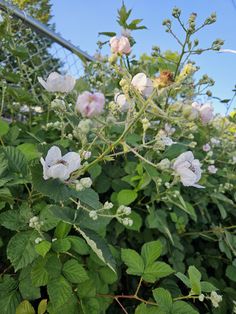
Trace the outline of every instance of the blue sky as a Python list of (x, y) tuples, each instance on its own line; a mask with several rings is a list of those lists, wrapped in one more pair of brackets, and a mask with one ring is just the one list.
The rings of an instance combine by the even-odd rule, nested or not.
[[(186, 21), (191, 12), (197, 13), (199, 22), (202, 21), (213, 12), (217, 12), (217, 22), (202, 30), (197, 37), (200, 42), (200, 46), (205, 47), (209, 45), (214, 39), (220, 38), (225, 40), (224, 48), (236, 49), (236, 38), (235, 34), (236, 26), (236, 6), (233, 5), (233, 0), (147, 0), (125, 0), (126, 7), (133, 9), (131, 18), (143, 18), (143, 24), (149, 29), (141, 31), (135, 31), (133, 35), (137, 42), (133, 52), (137, 55), (144, 53), (150, 53), (152, 45), (159, 45), (163, 51), (169, 49), (176, 51), (180, 50), (177, 44), (164, 30), (162, 23), (163, 19), (171, 17), (172, 8), (175, 6), (181, 8), (183, 17)], [(56, 29), (61, 35), (92, 55), (96, 52), (96, 42), (100, 39), (97, 32), (106, 31), (114, 31), (120, 34), (120, 27), (116, 22), (117, 10), (123, 1), (117, 0), (51, 0), (52, 6), (53, 22), (56, 22)], [(201, 68), (200, 74), (207, 74), (213, 78), (216, 82), (215, 86), (212, 90), (214, 95), (224, 98), (230, 98), (232, 94), (231, 90), (236, 83), (236, 55), (223, 53), (212, 52), (208, 52), (194, 59)], [(220, 112), (224, 112), (224, 105), (214, 101), (216, 111)], [(176, 32), (180, 35), (178, 27)], [(103, 53), (109, 53), (108, 49)]]

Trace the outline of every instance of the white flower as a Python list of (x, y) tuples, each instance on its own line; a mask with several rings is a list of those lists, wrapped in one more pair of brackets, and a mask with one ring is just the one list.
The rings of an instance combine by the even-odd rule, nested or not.
[(97, 212), (95, 210), (91, 210), (89, 213), (89, 217), (93, 219), (93, 220), (97, 220), (98, 218)]
[(133, 220), (129, 218), (125, 218), (120, 221), (124, 224), (123, 225), (131, 227), (133, 224)]
[(81, 185), (85, 188), (90, 188), (92, 184), (92, 181), (90, 177), (86, 177), (81, 179), (80, 180)]
[(45, 160), (41, 157), (40, 161), (43, 167), (43, 178), (46, 180), (50, 178), (57, 178), (61, 180), (66, 180), (71, 176), (69, 175), (80, 167), (80, 156), (79, 154), (74, 152), (70, 152), (65, 155), (62, 158), (61, 150), (56, 146), (52, 146), (54, 147), (51, 147), (46, 156)]
[(39, 82), (47, 91), (52, 92), (56, 92), (67, 93), (71, 91), (74, 87), (76, 82), (76, 79), (69, 75), (63, 76), (56, 72), (52, 72), (48, 77), (46, 81), (44, 81), (41, 77), (37, 77)]
[(148, 97), (152, 94), (153, 90), (153, 84), (150, 78), (149, 78), (143, 73), (139, 73), (135, 75), (132, 80), (131, 83), (143, 96)]
[(34, 242), (36, 243), (34, 244), (36, 244), (40, 243), (43, 239), (41, 237), (37, 237)]
[(171, 138), (166, 136), (162, 136), (161, 139), (162, 143), (166, 146), (172, 146), (170, 145), (177, 143), (175, 142), (171, 139)]
[(108, 209), (109, 211), (109, 209), (113, 208), (113, 203), (106, 201), (103, 206), (104, 209)]
[(211, 146), (207, 143), (205, 145), (204, 144), (202, 148), (204, 152), (209, 152), (211, 150)]
[(194, 159), (194, 155), (191, 151), (187, 151), (187, 152), (181, 154), (175, 161), (173, 165), (173, 168), (180, 177), (180, 179), (184, 186), (191, 186), (199, 188), (203, 188), (203, 186), (196, 184), (200, 179), (201, 177), (201, 165), (198, 159)]
[(208, 103), (202, 105), (198, 104), (200, 103), (194, 102), (192, 104), (192, 109), (191, 116), (193, 119), (198, 117), (200, 114), (200, 117), (202, 121), (203, 124), (206, 124), (212, 120), (214, 116), (214, 109), (212, 105)]
[(203, 302), (205, 297), (204, 294), (200, 294), (198, 298), (200, 302)]
[(116, 93), (114, 97), (114, 99), (115, 103), (119, 105), (119, 108), (121, 112), (125, 112), (129, 110), (130, 105), (127, 101), (125, 95), (120, 93)]
[(216, 291), (212, 291), (210, 297), (210, 299), (212, 303), (213, 307), (217, 308), (219, 305), (219, 304), (222, 300), (222, 296), (217, 294), (217, 293)]
[(102, 113), (104, 108), (105, 100), (105, 95), (99, 92), (92, 93), (87, 91), (84, 91), (83, 93), (78, 96), (75, 108), (83, 117), (87, 117), (88, 118), (96, 116)]
[(233, 164), (236, 164), (236, 156), (233, 156), (232, 161)]
[(199, 110), (200, 116), (203, 124), (206, 124), (212, 120), (214, 116), (214, 109), (212, 105), (208, 103), (207, 103), (203, 105), (202, 105)]
[(170, 164), (171, 164), (168, 158), (166, 158), (162, 160), (158, 163), (158, 167), (162, 170), (164, 170), (170, 168)]
[(170, 124), (166, 123), (165, 124), (164, 129), (167, 135), (170, 136), (176, 131), (176, 128), (172, 127)]
[(218, 146), (220, 144), (220, 140), (219, 140), (215, 138), (211, 138), (211, 140), (210, 140), (213, 145)]
[(209, 167), (208, 165), (208, 171), (213, 174), (214, 174), (218, 171), (218, 167), (217, 169), (214, 165), (210, 165)]

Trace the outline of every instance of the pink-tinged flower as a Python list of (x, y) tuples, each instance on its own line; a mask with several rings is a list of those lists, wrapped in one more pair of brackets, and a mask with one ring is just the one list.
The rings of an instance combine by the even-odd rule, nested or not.
[(79, 154), (74, 152), (70, 152), (63, 156), (62, 157), (61, 150), (56, 146), (52, 146), (49, 150), (45, 159), (45, 160), (41, 157), (40, 161), (43, 167), (43, 177), (46, 181), (50, 178), (54, 178), (55, 179), (57, 178), (63, 181), (69, 179), (71, 173), (78, 169), (79, 169), (81, 160)]
[(183, 153), (179, 156), (178, 156), (173, 165), (173, 168), (175, 171), (180, 177), (181, 183), (185, 186), (191, 186), (199, 188), (203, 188), (203, 186), (196, 184), (200, 179), (201, 177), (201, 165), (198, 159), (194, 159), (194, 154), (190, 151), (186, 151), (188, 152)]
[(205, 145), (204, 144), (202, 148), (204, 152), (209, 152), (211, 150), (211, 146), (207, 143)]
[(209, 167), (208, 165), (208, 171), (213, 174), (214, 174), (218, 171), (218, 167), (217, 169), (214, 165), (210, 165)]
[(76, 81), (77, 80), (73, 77), (69, 75), (63, 76), (56, 72), (52, 72), (48, 77), (46, 81), (44, 81), (41, 77), (37, 77), (39, 82), (47, 91), (52, 92), (57, 92), (66, 93), (70, 92), (74, 88)]
[(117, 54), (129, 54), (131, 52), (131, 48), (130, 43), (128, 38), (124, 36), (119, 37), (115, 36), (110, 39), (111, 52)]
[(153, 84), (150, 78), (149, 78), (143, 73), (139, 73), (135, 75), (132, 80), (131, 83), (143, 96), (148, 97), (152, 94), (153, 90)]
[(127, 101), (127, 100), (124, 94), (118, 93), (116, 93), (114, 97), (114, 100), (116, 104), (118, 104), (119, 107), (121, 112), (125, 112), (129, 110), (130, 105)]
[(99, 92), (93, 93), (86, 91), (84, 92), (78, 96), (75, 109), (79, 112), (80, 112), (83, 117), (87, 117), (90, 118), (100, 114), (103, 111), (105, 102), (105, 98), (103, 94)]
[(191, 113), (190, 115), (192, 119), (195, 119), (199, 117), (199, 112), (201, 105), (199, 103), (195, 102), (192, 103), (192, 108)]
[(203, 105), (202, 105), (199, 110), (200, 116), (203, 124), (206, 124), (212, 120), (214, 116), (214, 109), (212, 105), (208, 103), (207, 103)]

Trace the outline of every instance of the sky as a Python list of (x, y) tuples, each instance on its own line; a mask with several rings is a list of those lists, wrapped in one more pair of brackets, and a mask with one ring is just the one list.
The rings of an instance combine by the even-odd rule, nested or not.
[[(174, 20), (171, 14), (173, 7), (178, 6), (182, 11), (182, 18), (187, 21), (189, 14), (193, 12), (198, 14), (197, 21), (200, 23), (213, 12), (217, 13), (217, 22), (203, 29), (197, 36), (200, 42), (200, 47), (208, 47), (212, 41), (218, 38), (225, 40), (224, 49), (236, 49), (236, 0), (125, 0), (126, 7), (132, 9), (131, 19), (142, 18), (147, 30), (136, 31), (132, 34), (137, 43), (132, 52), (138, 56), (143, 53), (150, 53), (153, 45), (159, 45), (162, 51), (168, 50), (179, 51), (180, 48), (176, 42), (170, 35), (165, 32), (162, 22), (166, 17)], [(52, 8), (53, 21), (56, 25), (56, 31), (60, 33), (63, 37), (93, 56), (97, 47), (97, 41), (105, 38), (98, 37), (98, 33), (104, 31), (113, 31), (119, 34), (121, 30), (116, 20), (117, 10), (121, 5), (123, 1), (117, 0), (51, 0)], [(233, 95), (232, 90), (236, 82), (236, 54), (212, 52), (207, 52), (192, 59), (201, 67), (198, 76), (206, 73), (217, 82), (212, 90), (214, 95), (222, 99), (229, 98)], [(224, 104), (214, 101), (215, 111), (224, 113), (225, 109)], [(182, 34), (177, 26), (176, 31), (181, 38)], [(109, 53), (108, 46), (103, 53)], [(234, 102), (232, 107), (236, 107)]]

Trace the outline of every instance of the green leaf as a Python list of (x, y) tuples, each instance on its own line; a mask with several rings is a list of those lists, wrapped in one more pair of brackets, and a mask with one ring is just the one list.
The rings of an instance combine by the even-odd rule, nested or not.
[(174, 144), (168, 147), (164, 153), (162, 157), (162, 159), (166, 158), (170, 159), (170, 160), (175, 158), (179, 156), (181, 154), (187, 151), (187, 146), (183, 144), (179, 143), (178, 144)]
[(9, 169), (13, 172), (15, 172), (25, 177), (29, 174), (28, 173), (27, 161), (23, 153), (19, 150), (17, 148), (8, 146), (4, 148), (4, 152), (8, 161)]
[(85, 241), (85, 240), (79, 237), (75, 236), (70, 236), (66, 238), (71, 242), (71, 249), (77, 253), (81, 255), (88, 255), (89, 253), (89, 247)]
[(218, 290), (217, 289), (214, 285), (208, 282), (204, 281), (202, 281), (201, 284), (201, 291), (204, 292), (209, 292), (207, 293), (214, 291)]
[(158, 240), (156, 241), (154, 241), (146, 243), (142, 246), (141, 253), (141, 257), (142, 255), (145, 265), (145, 267), (150, 265), (157, 259), (158, 259), (161, 254), (162, 250), (162, 245), (160, 241)]
[(81, 203), (90, 207), (95, 210), (101, 208), (102, 206), (102, 205), (99, 201), (99, 197), (98, 193), (96, 193), (93, 189), (89, 188), (82, 191), (73, 191), (73, 195), (77, 197), (80, 201)]
[(236, 267), (232, 265), (228, 265), (226, 269), (226, 276), (231, 280), (235, 282), (236, 282)]
[(64, 221), (59, 221), (57, 225), (55, 230), (54, 235), (57, 239), (61, 239), (66, 237), (69, 233), (71, 229), (71, 225), (70, 223), (62, 222)]
[(31, 168), (33, 186), (35, 190), (36, 190), (44, 195), (49, 197), (54, 200), (58, 202), (60, 201), (64, 201), (68, 200), (71, 196), (72, 195), (72, 191), (66, 184), (59, 180), (55, 179), (44, 180), (43, 177), (43, 170), (41, 165), (39, 164), (38, 164)]
[(31, 272), (31, 278), (32, 282), (35, 287), (45, 286), (48, 282), (49, 275), (48, 274), (47, 269), (46, 271), (45, 266), (46, 260), (40, 257), (39, 259), (35, 261), (32, 267)]
[(177, 301), (173, 303), (172, 314), (199, 314), (199, 312), (194, 309), (193, 308), (192, 306), (187, 303), (183, 301)]
[(142, 276), (142, 275), (144, 271), (144, 262), (142, 257), (135, 251), (131, 249), (121, 249), (121, 258), (124, 263), (128, 266), (128, 269), (125, 271), (129, 274), (135, 275)]
[(102, 280), (103, 281), (108, 284), (112, 284), (117, 281), (118, 277), (116, 273), (113, 272), (110, 268), (106, 267), (103, 267), (99, 269), (99, 275)]
[(122, 205), (128, 205), (135, 201), (135, 199), (136, 199), (138, 195), (136, 191), (132, 190), (129, 190), (125, 189), (127, 190), (122, 190), (118, 193), (117, 198), (119, 204)]
[(44, 300), (41, 300), (38, 306), (37, 314), (44, 314), (46, 312), (47, 308), (47, 299), (42, 299)]
[(172, 299), (171, 295), (168, 290), (161, 288), (157, 288), (152, 291), (153, 295), (153, 296), (158, 305), (158, 309), (163, 310), (163, 312), (167, 314), (171, 313), (172, 305)]
[(52, 248), (55, 252), (60, 253), (66, 252), (70, 249), (71, 245), (70, 241), (66, 238), (62, 239), (59, 239), (53, 242), (52, 244)]
[(89, 278), (83, 266), (84, 265), (79, 264), (79, 262), (74, 259), (71, 259), (64, 264), (62, 269), (63, 273), (67, 280), (71, 282), (72, 283), (81, 283), (87, 281)]
[(88, 298), (95, 297), (96, 295), (96, 288), (95, 283), (93, 279), (94, 278), (91, 278), (85, 282), (79, 284), (78, 287), (77, 294), (78, 294), (80, 298)]
[(152, 283), (161, 278), (168, 276), (174, 272), (174, 271), (169, 265), (164, 262), (154, 262), (154, 263), (146, 267), (145, 268), (143, 276), (143, 279), (148, 282), (150, 282)]
[(141, 228), (143, 221), (142, 217), (137, 213), (134, 211), (133, 210), (129, 216), (130, 220), (131, 218), (133, 222), (132, 226), (126, 226), (125, 225), (126, 229), (137, 231), (139, 232)]
[(113, 37), (116, 36), (116, 33), (114, 32), (100, 32), (97, 34), (107, 36), (109, 37)]
[(16, 310), (16, 314), (35, 314), (35, 311), (33, 307), (29, 301), (25, 300), (23, 301), (17, 306)]
[(51, 242), (47, 241), (48, 240), (44, 240), (39, 243), (35, 245), (35, 249), (38, 254), (44, 257), (49, 251), (51, 247)]
[(75, 220), (77, 216), (77, 211), (74, 209), (70, 207), (62, 207), (58, 205), (53, 205), (49, 207), (49, 210), (54, 216), (55, 217), (67, 223), (74, 224)]
[(6, 134), (8, 133), (9, 129), (9, 124), (1, 118), (0, 119), (0, 137), (1, 137)]
[(189, 278), (190, 280), (191, 290), (192, 290), (194, 294), (199, 295), (201, 294), (201, 283), (200, 285), (201, 278), (201, 274), (195, 266), (189, 266), (188, 271)]
[(71, 298), (73, 294), (72, 289), (70, 285), (67, 281), (63, 276), (58, 277), (48, 282), (47, 289), (49, 297), (54, 309), (57, 310), (55, 309), (59, 308), (64, 304)]
[(39, 287), (35, 287), (32, 282), (31, 275), (31, 267), (29, 266), (27, 267), (22, 269), (20, 273), (19, 280), (19, 290), (23, 299), (30, 300), (32, 300), (40, 298), (41, 296)]
[(19, 211), (17, 210), (8, 210), (0, 214), (0, 225), (1, 225), (8, 229), (13, 230), (20, 230), (25, 228), (26, 227), (26, 223), (25, 223), (23, 218), (21, 216), (20, 218)]
[(190, 288), (191, 286), (189, 278), (183, 274), (179, 272), (174, 275), (181, 280), (186, 286)]
[(101, 237), (95, 232), (91, 230), (77, 227), (75, 229), (80, 233), (87, 243), (96, 254), (99, 258), (101, 260), (112, 270), (116, 273), (116, 263), (105, 240)]
[(17, 147), (25, 156), (28, 161), (32, 160), (41, 156), (40, 152), (38, 151), (36, 145), (32, 143), (24, 143), (22, 144), (17, 146)]
[(140, 306), (139, 304), (135, 310), (135, 314), (166, 314), (166, 313), (162, 311), (156, 306), (146, 305), (148, 304), (141, 303)]
[(29, 264), (38, 256), (34, 248), (35, 243), (34, 241), (37, 236), (36, 232), (26, 231), (25, 232), (21, 232), (14, 235), (10, 240), (8, 244), (7, 251), (7, 255), (15, 269), (15, 271), (27, 266)]

